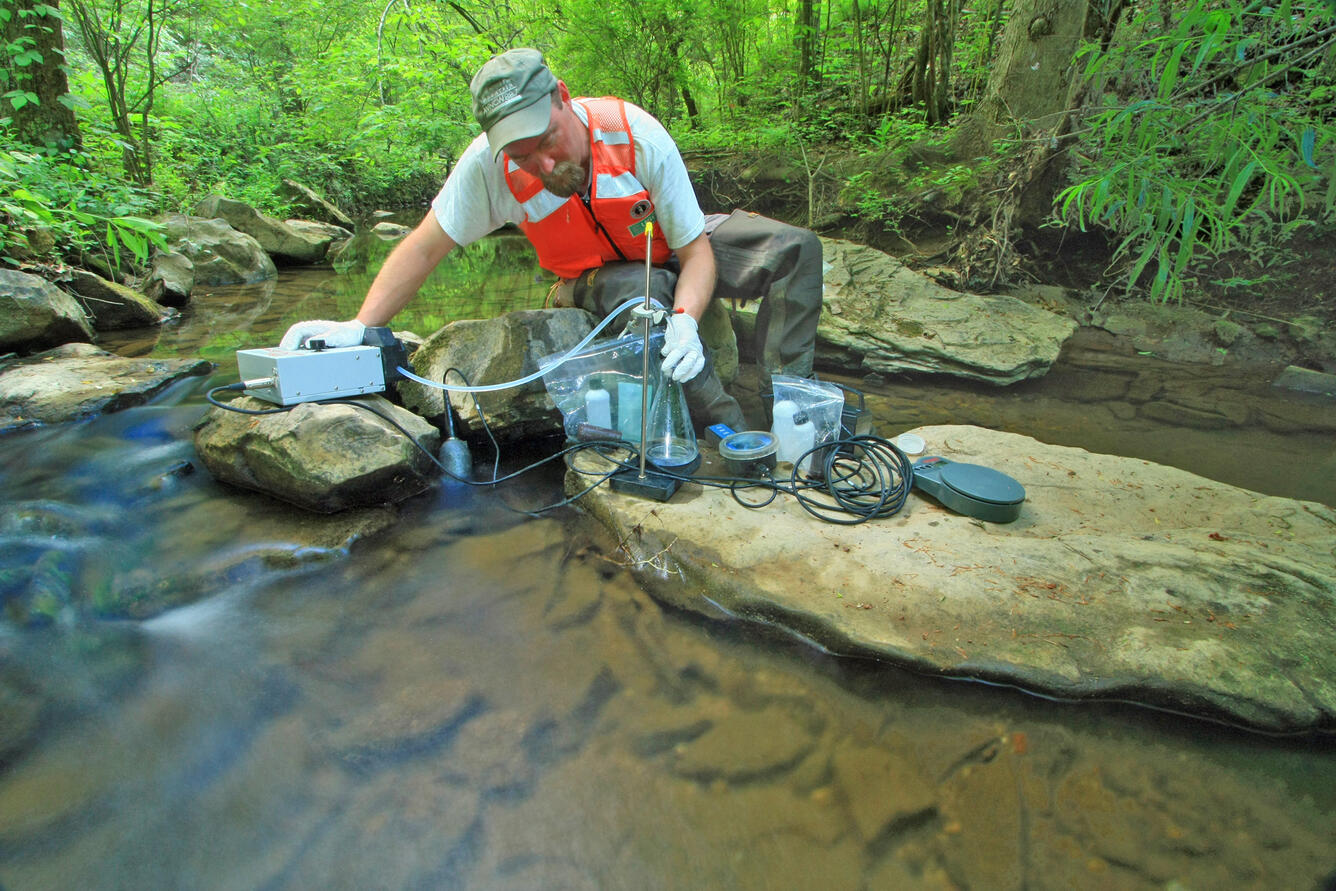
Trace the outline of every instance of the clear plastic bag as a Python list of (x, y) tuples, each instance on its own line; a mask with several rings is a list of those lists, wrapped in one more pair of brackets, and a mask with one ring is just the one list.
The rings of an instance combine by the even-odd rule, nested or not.
[[(563, 416), (563, 426), (569, 440), (575, 440), (581, 426), (587, 424), (601, 428), (608, 422), (610, 431), (616, 431), (619, 438), (638, 443), (640, 439), (642, 402), (641, 379), (643, 369), (644, 339), (642, 332), (633, 332), (613, 339), (593, 341), (586, 349), (560, 364), (555, 364), (565, 353), (544, 357), (539, 364), (547, 392)], [(664, 341), (663, 329), (652, 330), (650, 338), (649, 393), (644, 402), (651, 403), (660, 378), (658, 357)]]
[(786, 400), (793, 402), (799, 412), (806, 414), (815, 427), (815, 443), (819, 445), (839, 438), (844, 401), (843, 391), (836, 385), (816, 380), (789, 375), (773, 374), (772, 385), (775, 406)]

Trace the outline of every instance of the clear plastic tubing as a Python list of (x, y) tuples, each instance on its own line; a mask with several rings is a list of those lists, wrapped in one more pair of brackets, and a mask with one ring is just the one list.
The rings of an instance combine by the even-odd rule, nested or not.
[(440, 383), (421, 377), (402, 367), (396, 368), (404, 377), (426, 386), (445, 391), (471, 393), (494, 392), (521, 386), (541, 377), (577, 355), (606, 327), (624, 311), (643, 302), (640, 297), (629, 300), (620, 306), (595, 327), (589, 334), (556, 361), (533, 373), (517, 380), (489, 385), (467, 386)]

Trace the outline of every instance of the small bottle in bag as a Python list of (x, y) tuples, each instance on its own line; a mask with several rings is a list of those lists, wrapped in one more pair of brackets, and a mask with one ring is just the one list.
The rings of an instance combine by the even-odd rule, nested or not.
[(612, 428), (611, 398), (608, 390), (604, 388), (602, 375), (593, 375), (590, 381), (590, 387), (585, 394), (586, 420), (589, 424), (604, 428)]
[[(777, 440), (777, 461), (794, 464), (815, 446), (815, 426), (806, 413), (799, 411), (795, 402), (788, 400), (780, 400), (774, 404), (772, 432)], [(798, 469), (802, 473), (807, 473), (810, 462), (810, 454)]]

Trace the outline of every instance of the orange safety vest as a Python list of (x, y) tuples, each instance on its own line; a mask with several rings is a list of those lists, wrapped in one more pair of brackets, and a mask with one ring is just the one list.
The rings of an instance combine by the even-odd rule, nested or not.
[[(612, 96), (597, 99), (577, 98), (587, 112), (591, 149), (592, 181), (588, 197), (574, 196), (564, 199), (545, 190), (540, 179), (523, 171), (506, 155), (506, 183), (523, 210), (524, 220), (518, 225), (536, 249), (540, 266), (567, 280), (608, 262), (645, 260), (645, 224), (655, 219), (654, 205), (645, 187), (635, 177), (634, 144), (623, 101)], [(651, 263), (665, 263), (671, 254), (660, 227), (656, 225), (652, 237)]]

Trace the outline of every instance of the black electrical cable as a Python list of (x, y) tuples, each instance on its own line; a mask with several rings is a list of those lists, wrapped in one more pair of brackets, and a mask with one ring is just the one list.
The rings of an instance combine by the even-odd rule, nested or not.
[[(904, 507), (913, 481), (912, 463), (892, 442), (868, 434), (822, 443), (801, 455), (787, 481), (767, 475), (758, 479), (678, 475), (656, 467), (656, 474), (709, 487), (728, 489), (736, 503), (751, 510), (765, 508), (781, 494), (792, 495), (806, 512), (823, 521), (841, 525), (855, 525), (896, 514)], [(535, 516), (570, 505), (624, 469), (638, 469), (637, 464), (610, 455), (611, 448), (634, 452), (634, 444), (626, 441), (603, 440), (577, 443), (506, 475), (498, 477), (500, 449), (475, 394), (470, 394), (494, 449), (493, 479), (484, 481), (464, 479), (453, 474), (397, 420), (365, 402), (346, 399), (318, 400), (316, 404), (346, 403), (370, 411), (405, 435), (445, 475), (456, 482), (477, 487), (494, 487), (568, 455), (592, 448), (614, 466), (609, 472), (592, 472), (571, 466), (579, 474), (594, 477), (594, 481), (577, 494), (532, 511), (505, 506), (524, 515)], [(245, 390), (244, 382), (212, 388), (206, 394), (207, 401), (219, 408), (247, 415), (270, 415), (292, 410), (292, 405), (263, 410), (243, 409), (217, 400), (214, 393)], [(807, 460), (821, 461), (821, 471), (815, 478), (801, 479), (798, 470)], [(767, 490), (769, 496), (760, 502), (747, 501), (738, 493), (750, 489)], [(453, 366), (446, 373), (454, 372), (470, 387), (466, 375)], [(448, 399), (445, 409), (451, 432), (454, 426)]]
[(215, 398), (214, 394), (219, 392), (234, 391), (244, 391), (246, 387), (244, 382), (220, 386), (209, 389), (205, 394), (206, 401), (219, 408), (237, 413), (251, 415), (265, 415), (283, 413), (291, 410), (291, 406), (286, 406), (265, 410), (245, 409), (222, 402)]
[[(469, 392), (473, 401), (481, 424), (491, 443), (494, 451), (493, 474), (493, 481), (496, 480), (499, 469), (500, 446), (488, 424), (476, 393)], [(448, 393), (444, 393), (443, 398), (449, 435), (454, 437), (453, 411), (449, 401)], [(442, 378), (442, 385), (451, 372), (457, 374), (467, 388), (472, 386), (466, 375), (456, 367), (452, 366), (444, 371)]]

